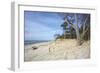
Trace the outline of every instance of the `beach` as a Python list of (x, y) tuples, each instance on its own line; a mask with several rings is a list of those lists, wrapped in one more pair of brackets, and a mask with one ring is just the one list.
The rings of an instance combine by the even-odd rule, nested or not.
[[(65, 60), (80, 59), (89, 59), (90, 57), (90, 41), (85, 41), (82, 45), (78, 46), (80, 45), (77, 45), (77, 43), (76, 39), (65, 39), (61, 40), (59, 39), (55, 41), (44, 42), (33, 44), (25, 46), (24, 51), (24, 60), (25, 62), (36, 61), (40, 61), (55, 60)], [(34, 46), (38, 48), (34, 49)]]

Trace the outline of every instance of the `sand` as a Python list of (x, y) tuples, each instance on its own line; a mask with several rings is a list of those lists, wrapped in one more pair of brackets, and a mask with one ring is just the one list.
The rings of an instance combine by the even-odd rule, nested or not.
[[(90, 41), (85, 41), (81, 46), (77, 45), (77, 41), (74, 39), (66, 39), (62, 40), (59, 40), (47, 42), (39, 43), (26, 46), (25, 45), (25, 49), (24, 58), (25, 62), (34, 61), (40, 61), (55, 60), (64, 60), (79, 59), (89, 59), (90, 57)], [(38, 47), (37, 49), (33, 49), (32, 47), (34, 46)]]

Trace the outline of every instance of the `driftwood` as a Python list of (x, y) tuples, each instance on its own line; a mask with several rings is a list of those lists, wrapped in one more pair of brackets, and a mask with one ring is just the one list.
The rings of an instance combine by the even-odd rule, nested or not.
[(32, 49), (34, 50), (39, 48), (37, 46), (33, 46)]

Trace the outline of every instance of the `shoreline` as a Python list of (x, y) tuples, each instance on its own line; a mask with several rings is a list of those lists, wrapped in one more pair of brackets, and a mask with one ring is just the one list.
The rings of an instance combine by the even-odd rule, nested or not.
[(37, 47), (50, 44), (50, 43), (54, 41), (52, 40), (53, 41), (44, 42), (36, 43), (32, 44), (24, 45), (24, 49), (32, 48), (33, 46), (37, 46)]

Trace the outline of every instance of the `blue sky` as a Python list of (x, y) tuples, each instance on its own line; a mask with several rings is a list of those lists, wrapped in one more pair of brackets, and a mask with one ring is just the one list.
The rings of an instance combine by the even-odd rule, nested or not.
[(54, 35), (57, 34), (62, 34), (62, 32), (63, 32), (61, 27), (60, 26), (63, 22), (62, 18), (57, 14), (59, 13), (47, 12), (42, 12), (28, 11), (24, 11), (24, 27), (25, 27), (24, 31), (25, 35), (24, 33), (25, 40), (54, 40)]

